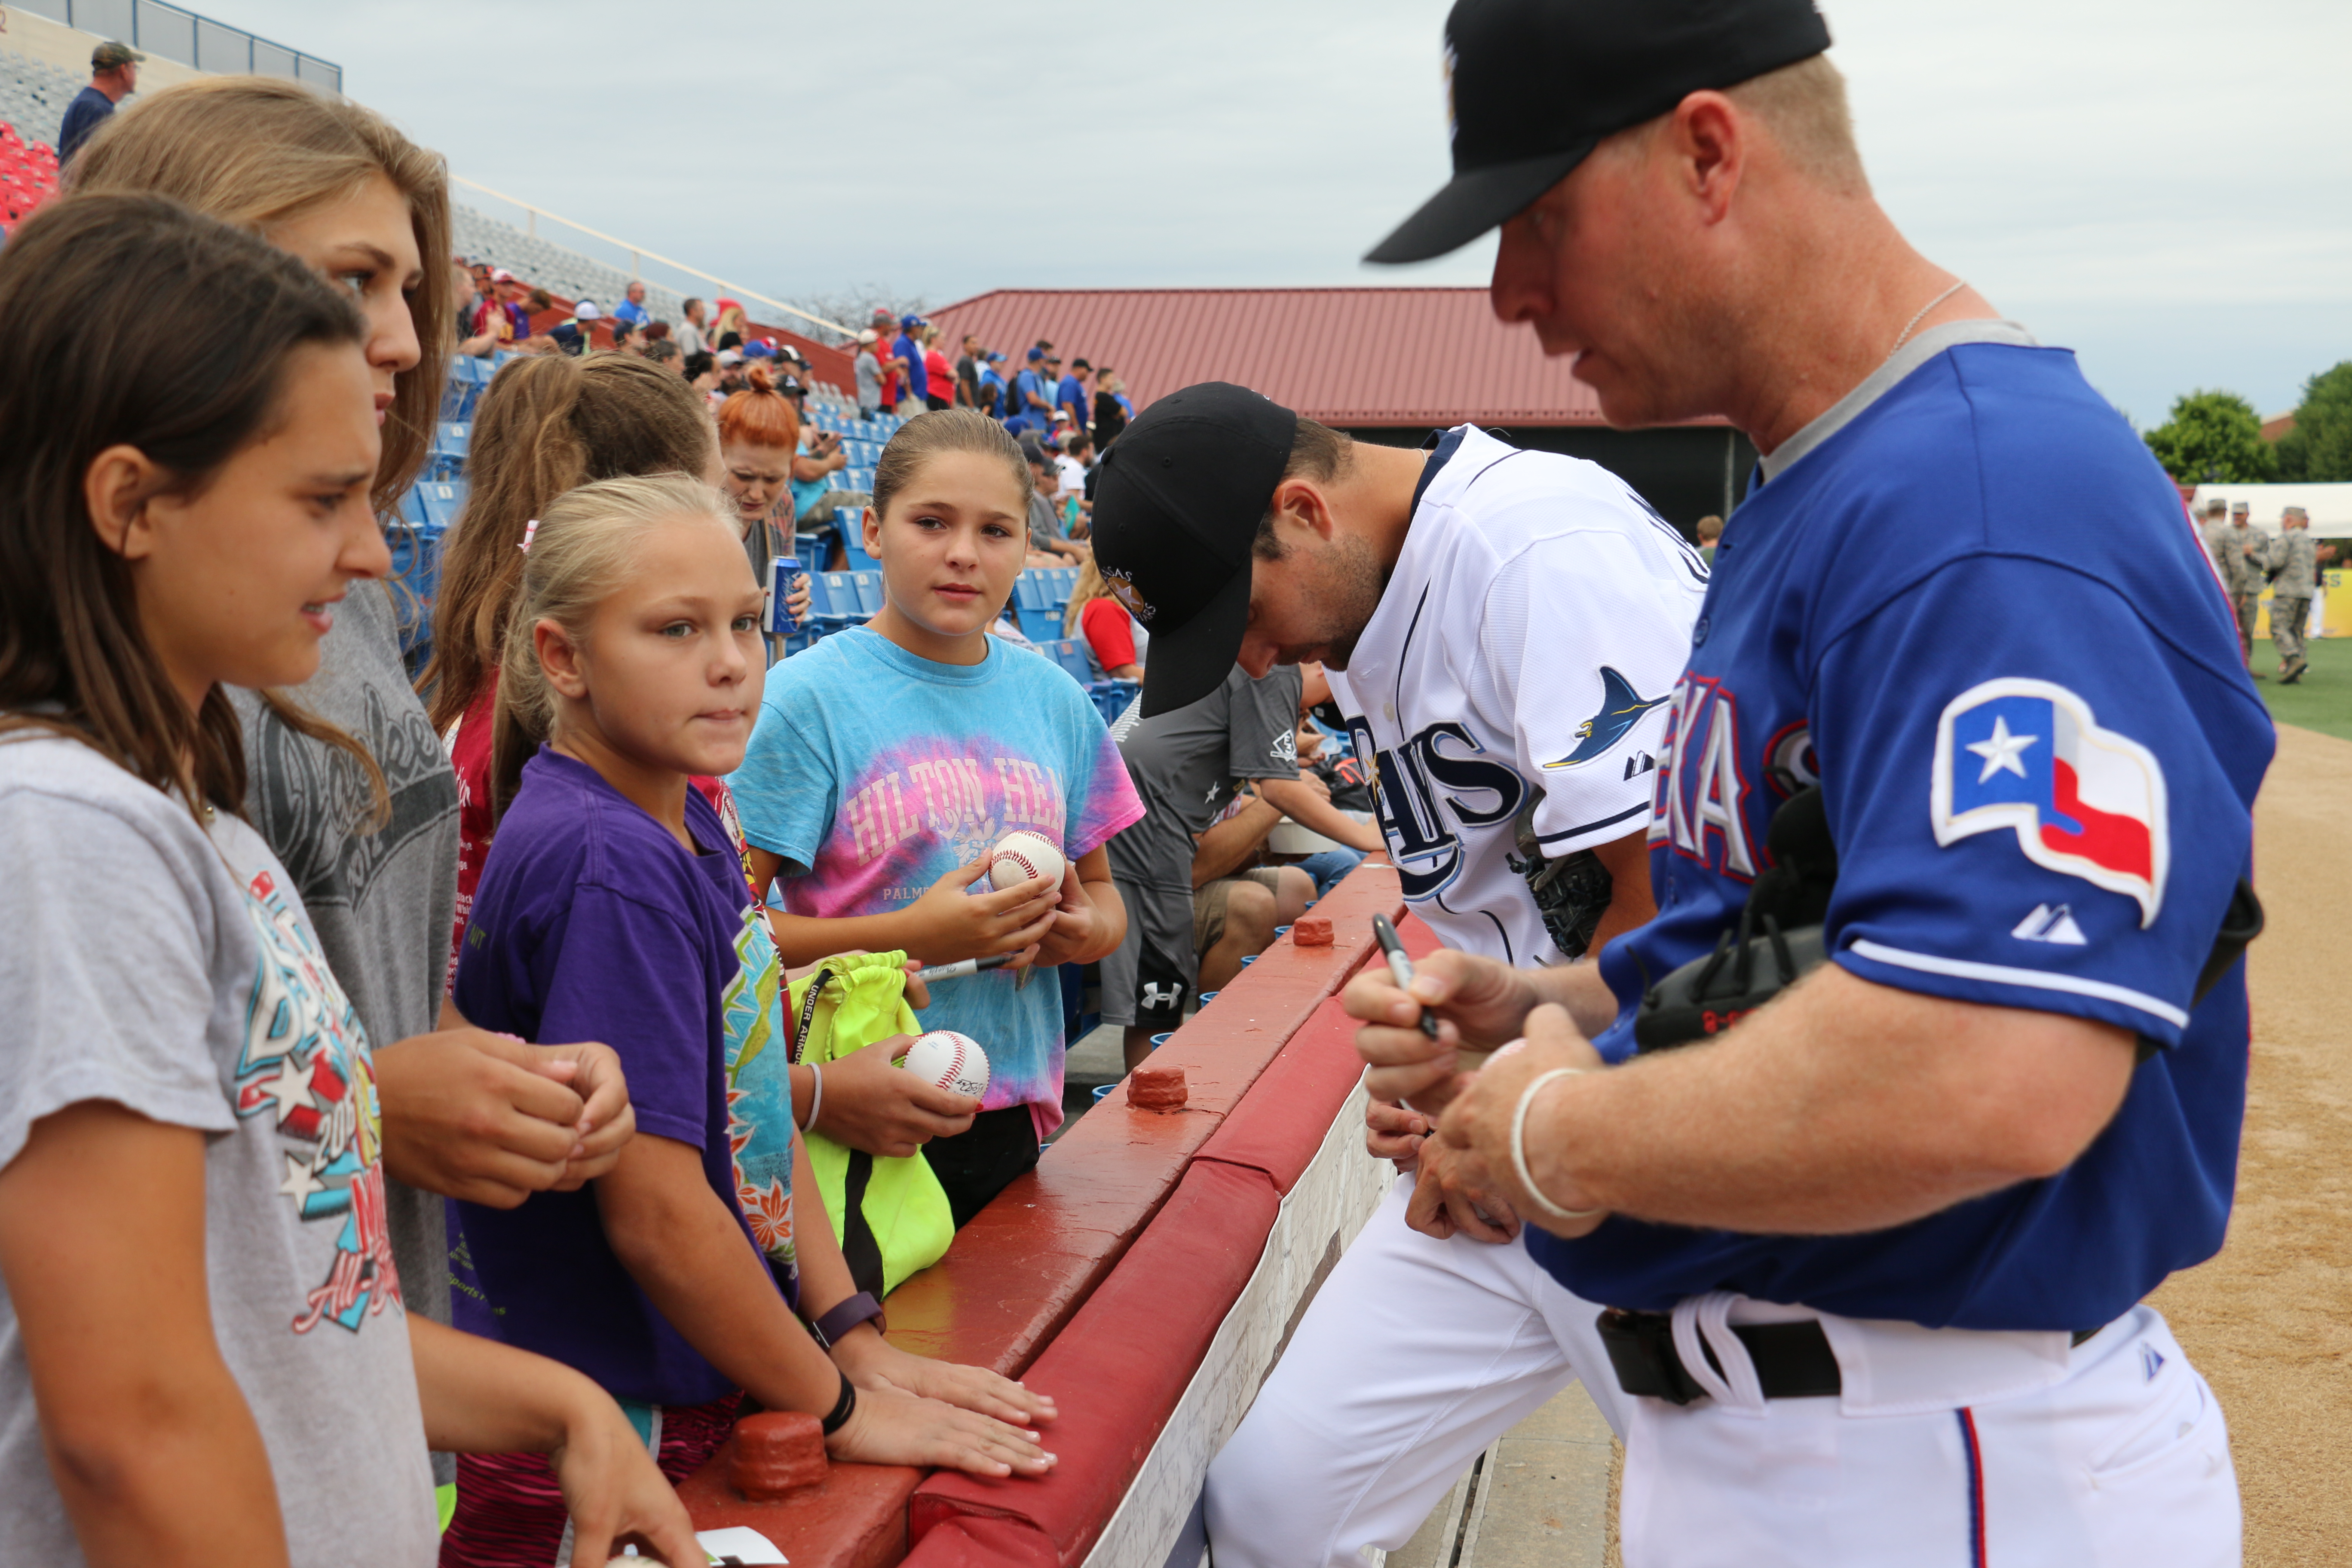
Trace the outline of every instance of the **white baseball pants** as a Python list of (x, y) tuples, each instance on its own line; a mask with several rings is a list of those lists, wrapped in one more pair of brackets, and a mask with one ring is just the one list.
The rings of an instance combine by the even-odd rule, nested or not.
[[(1746, 1351), (1729, 1335), (1708, 1334), (1731, 1384), (1720, 1396), (1679, 1407), (1653, 1398), (1631, 1399), (1620, 1529), (1626, 1568), (2234, 1568), (2242, 1562), (2240, 1506), (2223, 1415), (2157, 1311), (2141, 1305), (2077, 1348), (2063, 1335), (1973, 1334), (1824, 1318), (1846, 1386), (1843, 1397), (1764, 1400), (1740, 1394)], [(1813, 1315), (1782, 1310), (1746, 1313), (1729, 1297), (1732, 1321)], [(2042, 1360), (2045, 1372), (2019, 1376), (2018, 1352)]]
[(1590, 1368), (1589, 1392), (1614, 1430), (1623, 1433), (1623, 1408), (1636, 1403), (1618, 1390), (1593, 1323), (1601, 1309), (1568, 1292), (1518, 1245), (1432, 1239), (1411, 1230), (1403, 1221), (1413, 1180), (1402, 1177), (1324, 1283), (1241, 1426), (1210, 1468), (1205, 1516), (1216, 1568), (1362, 1568), (1361, 1546), (1402, 1547), (1480, 1451)]

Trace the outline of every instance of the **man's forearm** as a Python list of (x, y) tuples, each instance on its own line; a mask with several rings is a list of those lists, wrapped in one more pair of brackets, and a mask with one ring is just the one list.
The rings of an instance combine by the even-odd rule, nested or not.
[(1192, 874), (1192, 884), (1196, 889), (1233, 872), (1253, 855), (1281, 819), (1282, 813), (1264, 799), (1253, 799), (1238, 812), (1214, 824), (1198, 839)]
[(1339, 843), (1368, 853), (1382, 849), (1385, 844), (1376, 826), (1353, 818), (1336, 806), (1321, 793), (1298, 780), (1265, 780), (1258, 785), (1262, 796), (1291, 820)]
[(1840, 1234), (1886, 1228), (2064, 1167), (2086, 1146), (2119, 1106), (2134, 1064), (2131, 1036), (2120, 1028), (2056, 1016), (1947, 1001), (1877, 985), (1829, 966), (1717, 1041), (1657, 1054), (1558, 1084), (1532, 1108), (1526, 1140), (1531, 1167), (1545, 1192), (1656, 1222), (1770, 1234)]

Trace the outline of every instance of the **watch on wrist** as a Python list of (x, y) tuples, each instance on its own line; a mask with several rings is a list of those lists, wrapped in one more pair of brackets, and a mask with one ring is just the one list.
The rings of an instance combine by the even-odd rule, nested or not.
[(828, 1351), (845, 1335), (862, 1323), (872, 1321), (880, 1333), (885, 1328), (884, 1308), (871, 1293), (861, 1291), (848, 1297), (809, 1323), (811, 1331), (820, 1344)]

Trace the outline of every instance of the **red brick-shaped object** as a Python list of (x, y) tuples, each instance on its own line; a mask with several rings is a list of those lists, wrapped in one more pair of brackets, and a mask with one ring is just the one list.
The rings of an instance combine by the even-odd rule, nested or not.
[(1132, 1108), (1157, 1110), (1181, 1110), (1187, 1102), (1188, 1095), (1184, 1069), (1180, 1066), (1155, 1067), (1146, 1066), (1135, 1068), (1129, 1080), (1128, 1100)]
[(820, 1418), (803, 1412), (765, 1412), (742, 1418), (735, 1426), (730, 1480), (735, 1490), (753, 1501), (775, 1501), (793, 1491), (824, 1482), (829, 1466)]
[(1309, 915), (1299, 918), (1292, 926), (1291, 936), (1294, 945), (1300, 947), (1331, 946), (1334, 941), (1332, 923), (1328, 917)]

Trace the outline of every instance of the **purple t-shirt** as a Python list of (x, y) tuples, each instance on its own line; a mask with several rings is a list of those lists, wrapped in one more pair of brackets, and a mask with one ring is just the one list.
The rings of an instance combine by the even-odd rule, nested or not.
[[(686, 792), (687, 827), (709, 852), (691, 855), (661, 826), (584, 764), (543, 748), (529, 763), (485, 864), (458, 966), (454, 1000), (469, 1023), (539, 1043), (604, 1040), (622, 1058), (639, 1131), (698, 1148), (707, 1178), (766, 1259), (788, 1300), (798, 1297), (791, 1225), (789, 1089), (779, 1111), (772, 1096), (787, 1063), (772, 1032), (779, 967), (719, 817), (698, 790)], [(709, 1403), (734, 1386), (658, 1313), (607, 1244), (593, 1190), (538, 1194), (507, 1212), (459, 1202), (454, 1299), (459, 1326), (572, 1364), (618, 1397), (672, 1406)], [(732, 1153), (730, 1133), (768, 1156), (758, 1163)]]

